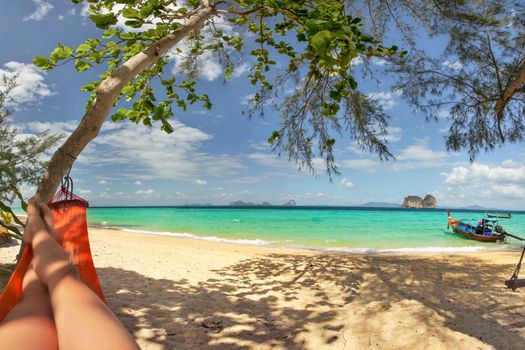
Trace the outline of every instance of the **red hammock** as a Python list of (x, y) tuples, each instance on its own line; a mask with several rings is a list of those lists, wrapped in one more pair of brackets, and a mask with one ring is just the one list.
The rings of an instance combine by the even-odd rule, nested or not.
[[(70, 255), (71, 260), (75, 264), (81, 280), (100, 297), (101, 300), (107, 303), (102, 291), (98, 277), (95, 270), (90, 249), (87, 226), (86, 214), (86, 210), (89, 205), (87, 201), (69, 192), (65, 187), (61, 188), (48, 203), (49, 207), (53, 210), (55, 228), (58, 234), (58, 242)], [(15, 269), (8, 283), (0, 296), (0, 322), (20, 300), (22, 296), (22, 285), (23, 279), (32, 259), (33, 255), (31, 246), (27, 245), (23, 252), (20, 260)]]

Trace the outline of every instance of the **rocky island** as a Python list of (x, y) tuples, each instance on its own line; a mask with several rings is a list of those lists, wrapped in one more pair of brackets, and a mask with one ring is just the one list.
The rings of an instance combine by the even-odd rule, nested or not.
[(437, 203), (436, 199), (432, 195), (428, 194), (422, 199), (421, 197), (412, 195), (405, 197), (401, 206), (403, 208), (435, 208), (437, 207)]
[[(234, 201), (229, 203), (229, 206), (240, 207), (249, 207), (264, 206), (262, 207), (275, 206), (270, 203), (265, 201), (259, 204), (257, 203), (250, 202), (246, 202), (239, 200), (238, 201)], [(289, 200), (288, 202), (281, 205), (279, 206), (296, 206), (296, 204), (295, 200)]]

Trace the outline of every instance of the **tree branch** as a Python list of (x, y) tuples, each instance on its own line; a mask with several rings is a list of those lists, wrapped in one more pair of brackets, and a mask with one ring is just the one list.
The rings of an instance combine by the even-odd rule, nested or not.
[(220, 9), (216, 10), (218, 13), (234, 15), (240, 17), (245, 17), (262, 9), (264, 8), (262, 7), (258, 7), (244, 12), (239, 12), (235, 11), (225, 10)]
[(96, 97), (91, 106), (84, 116), (75, 130), (59, 149), (53, 155), (42, 180), (39, 185), (37, 192), (41, 200), (47, 201), (51, 198), (59, 184), (61, 179), (72, 165), (75, 159), (92, 139), (96, 137), (104, 121), (113, 108), (115, 103), (118, 99), (123, 88), (137, 76), (151, 65), (157, 62), (165, 53), (189, 34), (201, 28), (208, 19), (217, 12), (211, 8), (201, 7), (184, 25), (129, 59), (102, 82), (95, 92)]
[[(498, 99), (495, 105), (495, 110), (498, 122), (498, 127), (503, 119), (504, 110), (509, 101), (512, 97), (525, 82), (525, 61), (521, 68), (516, 77), (506, 87)], [(503, 141), (503, 136), (500, 129), (500, 135)]]

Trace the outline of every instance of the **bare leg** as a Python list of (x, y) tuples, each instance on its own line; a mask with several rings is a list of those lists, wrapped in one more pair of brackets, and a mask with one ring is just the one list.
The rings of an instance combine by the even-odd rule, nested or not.
[(36, 348), (54, 350), (58, 349), (58, 342), (56, 330), (51, 307), (50, 298), (47, 288), (38, 278), (31, 265), (24, 278), (22, 300), (14, 307), (0, 324), (0, 331), (1, 347), (6, 349), (27, 350)]
[[(39, 205), (40, 213), (46, 222), (43, 223), (39, 214), (40, 222), (34, 222), (35, 234), (31, 237), (34, 251), (34, 266), (39, 279), (48, 287), (53, 314), (57, 330), (59, 346), (61, 350), (78, 349), (122, 350), (133, 349), (139, 349), (133, 338), (95, 293), (76, 278), (76, 272), (67, 255), (55, 240), (51, 210), (45, 205)], [(28, 220), (30, 214), (28, 209)]]

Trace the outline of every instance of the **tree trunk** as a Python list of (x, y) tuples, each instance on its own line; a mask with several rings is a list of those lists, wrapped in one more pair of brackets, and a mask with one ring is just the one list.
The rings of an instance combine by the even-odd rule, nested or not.
[(60, 148), (54, 154), (38, 188), (37, 193), (41, 200), (48, 201), (54, 194), (62, 178), (70, 168), (76, 158), (92, 139), (96, 137), (105, 119), (111, 111), (123, 88), (149, 66), (157, 62), (159, 58), (193, 31), (199, 31), (204, 25), (205, 21), (215, 14), (215, 10), (210, 7), (201, 7), (184, 25), (136, 55), (132, 57), (102, 82), (95, 92), (96, 96), (91, 107), (85, 114), (77, 127)]
[(498, 121), (498, 125), (502, 122), (504, 110), (508, 102), (520, 87), (522, 85), (525, 83), (525, 62), (524, 62), (516, 78), (509, 83), (505, 89), (502, 94), (498, 99), (495, 106), (495, 109)]
[[(47, 202), (53, 195), (61, 181), (62, 177), (67, 173), (76, 158), (92, 139), (96, 137), (105, 119), (111, 111), (124, 87), (138, 75), (151, 65), (157, 62), (159, 58), (188, 35), (193, 32), (201, 29), (209, 18), (217, 13), (215, 9), (209, 6), (203, 6), (195, 14), (188, 19), (184, 25), (129, 59), (102, 82), (95, 92), (96, 97), (92, 105), (84, 115), (78, 126), (59, 149), (53, 154), (48, 167), (38, 187), (37, 194), (41, 200)], [(23, 242), (16, 260), (21, 257), (25, 245)]]

